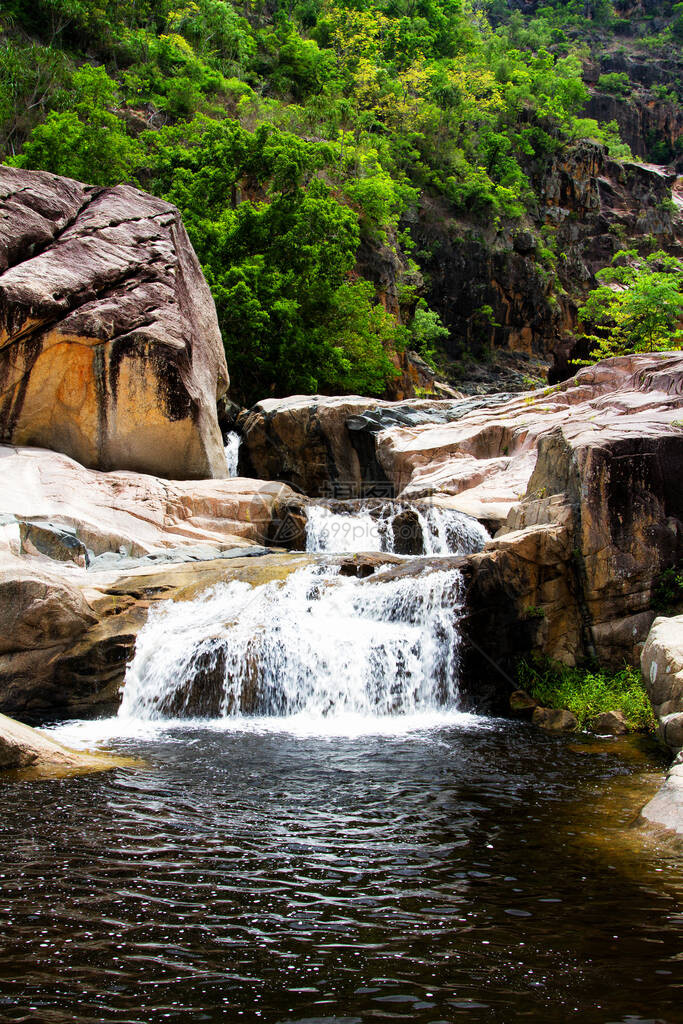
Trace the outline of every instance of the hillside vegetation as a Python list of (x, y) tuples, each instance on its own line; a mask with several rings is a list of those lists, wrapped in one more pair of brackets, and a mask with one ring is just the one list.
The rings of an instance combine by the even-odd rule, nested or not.
[[(616, 159), (630, 156), (614, 122), (601, 123), (584, 115), (589, 95), (581, 69), (594, 33), (618, 33), (620, 16), (608, 3), (549, 2), (526, 15), (500, 0), (384, 0), (279, 2), (210, 0), (6, 0), (0, 14), (0, 144), (5, 160), (18, 166), (45, 169), (104, 187), (127, 181), (178, 205), (214, 294), (236, 396), (245, 403), (267, 395), (317, 391), (383, 394), (397, 372), (397, 354), (409, 347), (432, 359), (449, 330), (426, 300), (425, 253), (410, 235), (415, 209), (429, 196), (477, 230), (501, 232), (531, 226), (537, 260), (552, 287), (558, 254), (552, 224), (540, 230), (531, 223), (538, 201), (533, 184), (553, 156), (580, 139), (595, 140)], [(683, 4), (663, 4), (660, 28), (648, 37), (651, 50), (679, 44), (683, 36)], [(387, 302), (367, 264), (380, 252), (398, 282), (395, 302)], [(600, 87), (623, 93), (630, 81), (613, 75)], [(493, 310), (484, 303), (472, 316), (485, 326), (493, 320)]]

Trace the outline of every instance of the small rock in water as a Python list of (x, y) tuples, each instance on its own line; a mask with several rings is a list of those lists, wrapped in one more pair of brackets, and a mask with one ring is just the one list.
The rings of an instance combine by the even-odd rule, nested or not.
[(539, 706), (539, 702), (525, 691), (520, 689), (515, 691), (510, 695), (509, 702), (510, 709), (512, 713), (518, 716), (531, 718), (534, 710)]
[(540, 707), (536, 707), (533, 712), (532, 720), (533, 724), (548, 731), (556, 732), (575, 731), (578, 727), (578, 720), (572, 713), (566, 710)]
[(591, 725), (592, 731), (600, 735), (609, 735), (616, 736), (628, 734), (629, 730), (627, 719), (621, 711), (616, 710), (602, 713), (598, 715), (592, 720)]

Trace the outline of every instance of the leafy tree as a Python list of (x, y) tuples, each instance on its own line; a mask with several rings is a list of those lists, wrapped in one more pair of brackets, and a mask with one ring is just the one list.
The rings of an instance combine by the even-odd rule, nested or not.
[(589, 362), (603, 358), (622, 354), (675, 348), (683, 336), (680, 326), (683, 315), (683, 261), (659, 251), (642, 259), (635, 250), (622, 250), (615, 255), (611, 266), (595, 274), (601, 285), (592, 291), (579, 311), (581, 323), (596, 333), (583, 335), (592, 345)]
[(630, 81), (626, 73), (613, 72), (601, 74), (598, 79), (598, 88), (609, 93), (624, 97), (630, 95), (632, 89)]
[[(539, 216), (531, 183), (554, 155), (576, 139), (591, 138), (607, 146), (614, 158), (629, 156), (616, 127), (581, 117), (587, 96), (580, 65), (586, 51), (574, 42), (591, 31), (586, 19), (606, 26), (613, 16), (609, 0), (547, 0), (529, 17), (498, 0), (225, 0), (5, 0), (0, 7), (0, 139), (5, 153), (20, 166), (39, 167), (102, 185), (129, 180), (179, 205), (215, 295), (230, 364), (245, 399), (295, 390), (381, 390), (394, 372), (395, 350), (409, 340), (428, 357), (445, 331), (435, 314), (419, 302), (408, 330), (383, 310), (370, 283), (358, 278), (357, 247), (387, 247), (404, 267), (419, 197), (437, 198), (454, 220), (466, 219), (475, 230), (511, 230), (511, 221)], [(681, 4), (672, 6), (670, 42), (679, 28)], [(641, 285), (616, 282), (635, 301)], [(590, 327), (605, 344), (609, 332), (605, 324)], [(590, 298), (585, 307), (599, 314), (599, 299)]]
[[(401, 328), (373, 300), (374, 290), (368, 282), (349, 283), (346, 279), (355, 262), (360, 235), (357, 215), (334, 197), (330, 188), (316, 176), (332, 153), (331, 147), (307, 143), (293, 135), (264, 125), (252, 134), (233, 121), (217, 122), (200, 116), (190, 123), (147, 134), (151, 165), (147, 171), (155, 191), (179, 206), (211, 287), (216, 302), (226, 353), (240, 397), (248, 403), (266, 394), (284, 395), (299, 391), (354, 391), (381, 394), (395, 371), (386, 351), (402, 341)], [(238, 193), (257, 191), (261, 199), (238, 199)]]
[(449, 331), (443, 324), (437, 312), (430, 309), (424, 299), (420, 299), (416, 308), (410, 330), (411, 342), (414, 347), (430, 365), (434, 366), (434, 359), (439, 343), (444, 341), (449, 335)]
[(45, 117), (55, 103), (59, 102), (59, 96), (69, 78), (69, 62), (60, 50), (35, 44), (22, 44), (9, 39), (0, 40), (0, 149), (13, 155), (21, 145), (37, 121)]
[(107, 75), (103, 68), (94, 68), (86, 64), (73, 75), (72, 86), (79, 98), (73, 111), (51, 112), (44, 123), (36, 127), (20, 155), (9, 161), (16, 166), (43, 169), (98, 185), (111, 185), (131, 179), (142, 154), (139, 144), (128, 135), (122, 119), (107, 108), (116, 102), (117, 86)]

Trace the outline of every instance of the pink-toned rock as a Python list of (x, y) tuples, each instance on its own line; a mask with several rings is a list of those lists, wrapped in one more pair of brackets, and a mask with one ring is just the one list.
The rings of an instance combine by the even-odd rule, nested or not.
[(412, 500), (425, 497), (502, 526), (510, 510), (526, 495), (536, 465), (539, 443), (560, 426), (571, 444), (577, 447), (599, 445), (601, 437), (633, 437), (675, 430), (683, 408), (683, 356), (680, 352), (620, 357), (587, 367), (566, 383), (526, 394), (452, 400), (419, 400), (394, 403), (356, 397), (299, 396), (265, 401), (254, 407), (242, 421), (245, 446), (257, 476), (287, 481), (311, 496), (348, 497), (382, 493)]
[(680, 352), (659, 355), (625, 356), (585, 368), (564, 384), (514, 397), (493, 407), (487, 402), (459, 417), (457, 405), (437, 403), (453, 422), (426, 423), (403, 427), (391, 426), (377, 434), (377, 459), (401, 498), (449, 495), (458, 499), (451, 506), (470, 513), (478, 506), (482, 519), (508, 512), (525, 494), (535, 468), (539, 441), (560, 426), (573, 445), (598, 445), (602, 431), (637, 437), (643, 432), (658, 436), (680, 418), (683, 405), (683, 356)]
[[(13, 553), (84, 564), (93, 557), (109, 553), (138, 557), (155, 553), (161, 555), (194, 547), (219, 550), (266, 543), (280, 504), (293, 501), (295, 495), (286, 485), (242, 478), (195, 481), (173, 481), (126, 471), (107, 473), (86, 469), (67, 456), (37, 448), (0, 447), (0, 469), (4, 486), (0, 490), (0, 547)], [(64, 550), (57, 554), (55, 546), (60, 537)]]

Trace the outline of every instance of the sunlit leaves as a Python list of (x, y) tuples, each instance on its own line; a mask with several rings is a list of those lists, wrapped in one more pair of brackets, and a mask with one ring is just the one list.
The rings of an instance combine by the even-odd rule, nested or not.
[(590, 294), (578, 313), (586, 332), (585, 337), (592, 344), (591, 360), (627, 353), (671, 349), (680, 345), (683, 334), (680, 323), (683, 319), (683, 261), (659, 251), (643, 259), (633, 249), (616, 253), (611, 266), (599, 272), (596, 276), (600, 283)]

